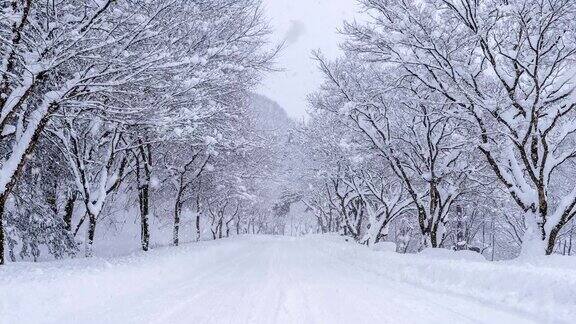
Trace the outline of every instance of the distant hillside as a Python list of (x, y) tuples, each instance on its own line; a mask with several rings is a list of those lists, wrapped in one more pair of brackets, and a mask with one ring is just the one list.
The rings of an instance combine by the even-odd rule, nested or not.
[(257, 94), (252, 94), (252, 103), (250, 113), (258, 123), (264, 128), (281, 132), (286, 131), (294, 122), (288, 115), (284, 109), (276, 102), (268, 97)]

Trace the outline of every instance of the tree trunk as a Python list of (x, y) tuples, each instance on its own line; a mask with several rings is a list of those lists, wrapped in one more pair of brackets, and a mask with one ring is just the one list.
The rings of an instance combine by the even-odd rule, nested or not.
[(1, 265), (5, 264), (4, 253), (5, 242), (4, 233), (3, 217), (4, 215), (6, 200), (8, 194), (6, 192), (5, 194), (0, 196), (0, 265)]
[(141, 246), (143, 251), (149, 251), (149, 240), (150, 236), (149, 229), (149, 181), (147, 183), (141, 186), (139, 192), (140, 211), (141, 217)]
[(88, 239), (85, 252), (85, 257), (89, 257), (93, 256), (93, 244), (95, 236), (95, 232), (97, 220), (96, 215), (92, 215), (91, 213), (88, 214), (89, 224), (88, 231), (87, 235)]
[[(151, 166), (152, 162), (151, 157), (151, 144), (144, 145), (140, 139), (139, 141), (138, 153), (135, 156), (141, 155), (136, 160), (137, 165), (136, 168), (138, 188), (141, 222), (141, 246), (143, 251), (149, 251), (149, 246), (150, 235), (149, 228), (149, 199), (151, 176)], [(144, 178), (142, 182), (141, 177), (141, 173), (140, 169), (142, 169), (142, 174)]]
[(69, 198), (68, 196), (67, 202), (65, 208), (65, 213), (63, 219), (63, 220), (65, 224), (65, 228), (68, 232), (72, 230), (72, 220), (74, 208), (74, 206), (77, 196), (77, 192), (74, 192)]
[(221, 239), (223, 238), (223, 220), (221, 217), (218, 224), (218, 238)]
[(180, 185), (176, 199), (175, 205), (174, 208), (174, 217), (173, 238), (173, 245), (178, 247), (179, 243), (179, 233), (180, 221), (180, 217), (182, 206), (181, 199), (182, 201), (183, 188), (182, 183), (182, 179), (180, 179)]
[(430, 237), (430, 247), (433, 248), (438, 248), (438, 241), (437, 232), (435, 228), (432, 228), (430, 231), (429, 235)]
[[(553, 252), (557, 232), (551, 234), (547, 241), (544, 232), (543, 224), (538, 222), (538, 215), (534, 212), (528, 211), (525, 216), (527, 228), (524, 234), (522, 244), (522, 248), (520, 256), (522, 258), (531, 258), (532, 256), (550, 254)], [(555, 227), (559, 229), (562, 227)]]
[(179, 236), (180, 216), (180, 208), (179, 203), (177, 203), (174, 213), (174, 219), (173, 238), (173, 244), (174, 246), (178, 246), (179, 244)]
[(546, 255), (551, 255), (554, 251), (554, 250), (556, 239), (563, 225), (559, 225), (555, 227), (554, 227), (551, 232), (548, 239), (546, 250)]
[(196, 215), (195, 225), (196, 229), (196, 241), (199, 241), (201, 236), (200, 225), (200, 213), (199, 211)]
[(200, 224), (201, 205), (200, 202), (200, 195), (199, 193), (201, 189), (201, 182), (199, 182), (198, 188), (198, 192), (196, 197), (196, 201), (197, 211), (195, 223), (196, 231), (196, 241), (199, 241), (201, 237)]

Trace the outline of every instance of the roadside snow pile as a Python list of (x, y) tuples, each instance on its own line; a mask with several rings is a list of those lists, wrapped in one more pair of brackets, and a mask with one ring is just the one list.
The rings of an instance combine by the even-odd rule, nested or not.
[[(72, 259), (49, 262), (31, 263), (23, 262), (9, 264), (0, 268), (0, 324), (25, 323), (109, 323), (106, 319), (106, 309), (119, 303), (141, 302), (143, 298), (150, 297), (152, 292), (159, 295), (163, 293), (163, 289), (181, 284), (194, 279), (191, 274), (202, 275), (205, 270), (214, 271), (221, 260), (213, 257), (218, 255), (225, 259), (231, 260), (240, 253), (241, 246), (227, 244), (227, 239), (215, 242), (204, 242), (176, 247), (157, 248), (146, 253), (138, 252), (120, 257), (102, 257)], [(133, 318), (124, 318), (117, 323), (146, 322)], [(157, 307), (163, 307), (171, 300), (159, 300)]]
[(385, 252), (396, 252), (396, 250), (397, 248), (395, 243), (391, 242), (380, 242), (371, 246), (372, 250), (376, 251)]
[[(355, 251), (349, 262), (357, 263), (366, 270), (375, 271), (393, 280), (411, 284), (434, 291), (452, 293), (476, 299), (503, 308), (510, 308), (533, 316), (544, 322), (573, 322), (576, 317), (576, 258), (558, 256), (542, 257), (527, 261), (512, 261), (488, 262), (479, 254), (469, 251), (454, 251), (437, 249), (424, 251), (416, 255), (394, 253), (378, 247), (376, 252), (361, 248)], [(387, 248), (391, 245), (381, 244)]]
[(482, 255), (476, 252), (467, 250), (457, 251), (450, 250), (446, 249), (434, 249), (430, 248), (426, 249), (419, 253), (419, 255), (438, 260), (453, 260), (470, 261), (474, 261), (478, 262), (486, 260)]

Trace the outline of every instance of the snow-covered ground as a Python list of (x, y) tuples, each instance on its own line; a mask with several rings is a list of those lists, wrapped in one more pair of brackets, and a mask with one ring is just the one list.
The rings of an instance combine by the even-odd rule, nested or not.
[(123, 257), (83, 259), (33, 264), (19, 263), (0, 268), (0, 323), (260, 323), (493, 323), (573, 323), (576, 318), (576, 262), (571, 259), (550, 259), (544, 264), (511, 262), (489, 263), (469, 255), (434, 252), (421, 255), (401, 255), (383, 251), (374, 251), (334, 236), (315, 236), (300, 238), (247, 236), (212, 242), (203, 242), (176, 248), (159, 248), (147, 254), (138, 253)]

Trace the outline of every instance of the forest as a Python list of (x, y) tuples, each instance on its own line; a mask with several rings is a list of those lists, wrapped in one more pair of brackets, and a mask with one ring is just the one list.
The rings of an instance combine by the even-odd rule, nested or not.
[[(0, 324), (13, 296), (6, 292), (19, 275), (45, 262), (51, 268), (60, 262), (100, 262), (101, 259), (137, 253), (138, 258), (157, 258), (160, 251), (215, 250), (228, 242), (231, 245), (304, 244), (290, 251), (330, 263), (303, 243), (294, 243), (286, 238), (304, 237), (318, 246), (337, 240), (351, 249), (388, 250), (391, 264), (413, 263), (419, 270), (418, 255), (455, 251), (472, 258), (479, 257), (491, 267), (535, 260), (558, 276), (576, 268), (576, 2), (572, 0), (357, 0), (359, 19), (342, 21), (338, 29), (340, 56), (326, 55), (322, 50), (304, 54), (302, 60), (311, 59), (322, 80), (307, 96), (307, 116), (300, 121), (293, 118), (277, 103), (257, 90), (270, 74), (280, 73), (283, 68), (277, 61), (290, 44), (276, 40), (262, 0), (0, 0)], [(567, 322), (576, 315), (576, 279), (571, 274), (565, 287), (537, 288), (563, 302), (559, 317), (536, 318), (535, 322)], [(324, 320), (261, 318), (261, 322), (322, 323)], [(349, 322), (345, 316), (326, 322)], [(471, 272), (461, 285), (468, 285), (474, 274)]]

